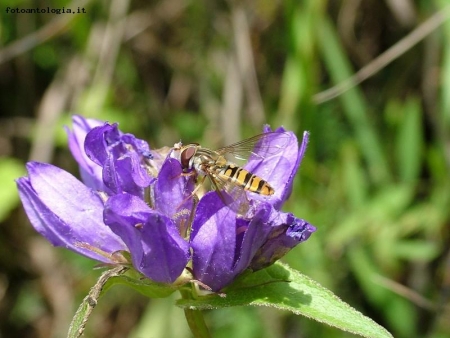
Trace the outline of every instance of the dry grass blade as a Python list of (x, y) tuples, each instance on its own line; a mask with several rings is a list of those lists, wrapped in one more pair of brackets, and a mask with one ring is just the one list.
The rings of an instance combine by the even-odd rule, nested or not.
[[(71, 21), (77, 17), (76, 15), (59, 15), (54, 19), (40, 29), (12, 43), (0, 51), (0, 64), (8, 61), (32, 49), (38, 45), (64, 32)], [(77, 8), (86, 6), (90, 0), (81, 0), (79, 1), (75, 1), (67, 6), (67, 8)]]
[(387, 65), (410, 49), (445, 22), (450, 17), (450, 6), (446, 6), (446, 7), (432, 16), (408, 35), (393, 46), (387, 50), (361, 69), (351, 77), (335, 86), (313, 96), (313, 100), (316, 104), (320, 104), (330, 100), (342, 94), (375, 74)]

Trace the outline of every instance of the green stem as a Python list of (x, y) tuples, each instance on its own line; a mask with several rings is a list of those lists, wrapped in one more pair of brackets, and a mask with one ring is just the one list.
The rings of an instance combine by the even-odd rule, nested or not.
[[(187, 321), (192, 333), (195, 338), (210, 338), (211, 336), (207, 327), (204, 319), (203, 312), (199, 310), (194, 310), (185, 308), (184, 311)], [(183, 299), (192, 299), (191, 293), (186, 290), (180, 290)]]

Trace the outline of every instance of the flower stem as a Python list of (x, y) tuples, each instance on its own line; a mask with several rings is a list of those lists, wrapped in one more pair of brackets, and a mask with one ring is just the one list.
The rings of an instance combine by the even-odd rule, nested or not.
[[(195, 338), (210, 338), (211, 336), (207, 327), (204, 319), (203, 312), (199, 310), (194, 310), (186, 308), (185, 307), (184, 311), (187, 321), (192, 333)], [(183, 299), (191, 299), (192, 297), (191, 293), (186, 290), (180, 290)]]

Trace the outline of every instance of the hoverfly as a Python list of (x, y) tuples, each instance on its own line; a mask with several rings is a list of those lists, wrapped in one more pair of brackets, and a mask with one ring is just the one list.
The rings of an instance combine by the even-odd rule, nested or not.
[(235, 188), (260, 195), (269, 196), (274, 194), (275, 190), (266, 180), (235, 164), (227, 160), (226, 155), (232, 155), (238, 159), (244, 160), (249, 157), (263, 160), (268, 156), (274, 155), (286, 147), (290, 139), (290, 135), (286, 132), (281, 133), (277, 132), (267, 132), (216, 150), (212, 150), (201, 146), (197, 143), (191, 143), (184, 146), (181, 142), (174, 145), (174, 151), (172, 156), (180, 161), (184, 173), (188, 173), (192, 172), (200, 178), (200, 183), (204, 182), (204, 177), (208, 177), (212, 185), (224, 202), (226, 202), (219, 191), (224, 190), (229, 193)]

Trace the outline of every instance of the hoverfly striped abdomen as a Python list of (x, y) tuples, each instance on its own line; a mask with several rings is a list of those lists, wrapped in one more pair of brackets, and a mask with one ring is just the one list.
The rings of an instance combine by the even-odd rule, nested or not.
[(274, 194), (274, 190), (267, 182), (256, 175), (232, 163), (229, 163), (223, 167), (216, 169), (216, 175), (221, 179), (232, 183), (244, 189), (244, 190), (259, 194), (268, 196)]

